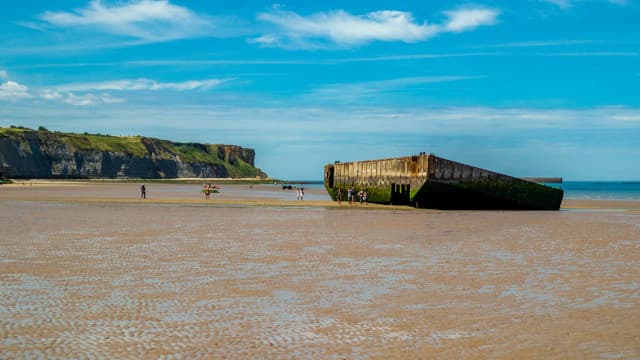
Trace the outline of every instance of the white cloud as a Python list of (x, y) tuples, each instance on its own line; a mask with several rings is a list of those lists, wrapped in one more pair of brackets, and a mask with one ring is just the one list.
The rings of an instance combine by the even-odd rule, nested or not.
[[(90, 106), (100, 104), (115, 104), (125, 102), (125, 98), (115, 97), (104, 91), (175, 91), (206, 90), (215, 87), (228, 80), (226, 79), (216, 79), (194, 80), (179, 82), (159, 82), (154, 80), (143, 78), (138, 79), (128, 79), (102, 82), (74, 83), (51, 87), (39, 91), (39, 96), (46, 100), (57, 100), (75, 106)], [(97, 95), (91, 92), (103, 92)], [(78, 92), (88, 92), (84, 94), (78, 94)]]
[(125, 102), (126, 99), (114, 97), (107, 93), (96, 95), (89, 93), (81, 95), (78, 95), (71, 92), (61, 92), (49, 89), (44, 89), (39, 92), (40, 97), (46, 100), (58, 100), (71, 105), (78, 106), (88, 106), (100, 104), (113, 104)]
[[(284, 32), (284, 36), (298, 40), (309, 38), (325, 38), (339, 44), (352, 45), (360, 44), (375, 40), (386, 41), (395, 41), (414, 42), (424, 40), (435, 32), (426, 24), (417, 24), (410, 13), (395, 11), (378, 11), (369, 13), (362, 16), (355, 16), (342, 10), (324, 13), (317, 13), (307, 17), (301, 16), (294, 12), (281, 10), (276, 8), (272, 12), (259, 14), (258, 19), (271, 23), (281, 28)], [(280, 38), (273, 34), (267, 34), (253, 40), (257, 42), (272, 44)]]
[[(21, 69), (62, 68), (103, 67), (161, 67), (165, 66), (170, 67), (174, 66), (187, 67), (191, 66), (232, 65), (313, 65), (317, 64), (326, 65), (345, 63), (370, 62), (415, 60), (468, 57), (506, 56), (510, 53), (492, 51), (490, 52), (470, 52), (448, 53), (418, 53), (402, 55), (375, 56), (369, 57), (342, 57), (318, 59), (318, 58), (300, 60), (288, 59), (245, 59), (203, 60), (140, 60), (113, 62), (89, 62), (67, 63), (42, 63), (16, 66)], [(220, 79), (223, 81), (229, 81), (231, 79)]]
[(208, 79), (206, 80), (193, 80), (181, 82), (154, 83), (150, 89), (151, 90), (173, 90), (177, 91), (196, 90), (207, 90), (217, 86), (221, 84), (227, 80), (215, 79)]
[[(152, 106), (139, 106), (99, 109), (95, 115), (100, 117), (105, 125), (113, 128), (122, 127), (156, 127), (160, 124), (172, 129), (203, 131), (214, 131), (218, 134), (227, 133), (232, 138), (241, 132), (245, 139), (259, 140), (267, 137), (278, 143), (285, 136), (304, 136), (307, 140), (329, 139), (336, 135), (352, 134), (357, 137), (368, 134), (393, 135), (421, 134), (440, 135), (470, 135), (474, 136), (495, 135), (502, 132), (536, 129), (553, 129), (563, 131), (570, 129), (634, 129), (640, 129), (640, 108), (614, 107), (604, 107), (580, 109), (563, 108), (553, 109), (544, 109), (521, 107), (504, 108), (488, 107), (433, 107), (335, 106), (249, 107), (228, 106), (159, 104)], [(63, 118), (73, 113), (64, 108), (53, 111), (36, 108), (28, 110), (30, 114), (35, 111), (33, 117), (52, 118)], [(76, 118), (81, 127), (88, 114), (92, 114), (92, 109)], [(176, 124), (175, 119), (185, 119)], [(213, 123), (206, 120), (217, 119)]]
[(572, 0), (543, 0), (543, 1), (557, 6), (564, 9), (568, 8), (572, 6)]
[(89, 93), (81, 95), (77, 95), (73, 93), (69, 92), (62, 97), (62, 101), (68, 104), (76, 106), (91, 106), (99, 104), (112, 104), (125, 102), (125, 100), (121, 98), (115, 98), (108, 94), (104, 94), (96, 95)]
[(100, 95), (100, 98), (103, 103), (109, 104), (113, 104), (122, 103), (126, 101), (125, 99), (121, 98), (114, 97), (107, 93), (105, 93)]
[(8, 76), (8, 74), (6, 70), (2, 69), (0, 69), (0, 78), (7, 78)]
[[(21, 119), (63, 123), (68, 127), (85, 129), (87, 116), (93, 116), (95, 123), (110, 129), (124, 129), (128, 128), (156, 130), (161, 126), (167, 129), (167, 137), (175, 136), (175, 130), (190, 131), (195, 135), (208, 134), (227, 137), (218, 141), (238, 141), (240, 133), (244, 142), (265, 141), (283, 145), (283, 139), (289, 136), (303, 137), (310, 142), (346, 136), (353, 139), (376, 135), (400, 138), (417, 134), (442, 135), (496, 136), (501, 133), (512, 132), (522, 135), (533, 129), (556, 130), (558, 134), (566, 134), (569, 129), (581, 130), (626, 129), (631, 137), (640, 127), (640, 107), (602, 107), (579, 109), (566, 108), (548, 109), (521, 107), (502, 108), (494, 107), (465, 107), (339, 106), (302, 106), (244, 107), (229, 105), (190, 105), (166, 103), (153, 105), (118, 107), (97, 107), (79, 106), (73, 109), (62, 107), (36, 107), (17, 104), (4, 110), (6, 120)], [(67, 101), (82, 105), (90, 105), (96, 98), (76, 96)]]
[[(586, 0), (540, 0), (554, 5), (562, 9), (567, 9), (580, 2), (584, 2)], [(625, 6), (629, 3), (628, 0), (600, 0), (601, 2), (605, 2), (621, 6)]]
[(328, 101), (340, 103), (359, 102), (362, 100), (371, 100), (376, 101), (375, 97), (384, 93), (394, 91), (413, 86), (428, 84), (452, 82), (485, 78), (482, 76), (424, 76), (420, 77), (413, 77), (399, 78), (387, 80), (349, 83), (332, 84), (320, 87), (311, 92), (308, 97), (314, 101)]
[(63, 98), (63, 94), (59, 93), (59, 92), (47, 89), (44, 89), (39, 92), (40, 97), (47, 100), (55, 100)]
[(8, 81), (0, 84), (0, 100), (8, 100), (13, 101), (26, 98), (30, 98), (31, 96), (28, 91), (28, 87), (13, 81)]
[(214, 27), (211, 19), (197, 14), (187, 8), (172, 4), (167, 0), (140, 0), (124, 2), (120, 2), (110, 6), (99, 0), (92, 0), (85, 8), (76, 9), (72, 12), (56, 12), (48, 11), (40, 15), (40, 19), (54, 26), (87, 29), (96, 29), (106, 33), (131, 37), (148, 41), (162, 41), (210, 35)]
[(495, 10), (484, 8), (464, 8), (456, 10), (444, 12), (450, 18), (445, 25), (446, 31), (457, 32), (461, 32), (471, 30), (483, 25), (494, 25), (497, 21), (497, 17), (499, 13)]
[(516, 48), (539, 47), (561, 47), (565, 46), (586, 45), (600, 43), (604, 41), (596, 40), (542, 40), (540, 41), (525, 41), (517, 42), (501, 43), (489, 45), (485, 45), (475, 46), (473, 47), (479, 48), (483, 47), (504, 48)]
[(143, 78), (139, 79), (128, 79), (102, 82), (82, 83), (75, 83), (57, 86), (54, 88), (59, 91), (90, 91), (94, 90), (103, 91), (132, 91), (149, 90), (153, 91), (166, 90), (178, 91), (197, 90), (207, 90), (220, 85), (229, 79), (216, 79), (192, 80), (181, 82), (159, 82), (154, 80)]
[(305, 17), (291, 11), (285, 11), (275, 6), (272, 11), (258, 14), (258, 20), (273, 24), (276, 28), (274, 33), (265, 34), (249, 41), (266, 46), (280, 46), (286, 48), (301, 48), (324, 47), (327, 43), (342, 46), (355, 46), (374, 41), (398, 41), (410, 43), (424, 41), (445, 32), (461, 32), (471, 30), (480, 26), (496, 24), (499, 13), (496, 9), (477, 7), (473, 8), (469, 7), (445, 12), (448, 21), (442, 24), (417, 23), (411, 13), (391, 10), (385, 10), (372, 12), (362, 15), (354, 15), (342, 10), (316, 13)]
[(248, 39), (249, 44), (250, 43), (255, 43), (260, 44), (264, 46), (270, 46), (277, 45), (281, 40), (279, 37), (273, 34), (266, 34), (252, 39)]
[[(143, 79), (107, 81), (106, 82), (84, 83), (75, 83), (39, 89), (37, 92), (38, 97), (45, 100), (54, 101), (61, 101), (65, 103), (77, 106), (87, 106), (99, 104), (115, 104), (125, 102), (124, 98), (111, 96), (107, 91), (174, 91), (207, 90), (219, 85), (229, 79), (216, 79), (194, 80), (179, 82), (158, 82), (153, 80), (141, 78)], [(8, 81), (0, 85), (0, 100), (16, 100), (33, 97), (28, 90), (27, 86), (12, 81)], [(78, 92), (88, 92), (83, 94), (78, 94)], [(96, 95), (92, 92), (100, 93)]]
[(63, 102), (76, 106), (88, 106), (97, 104), (99, 102), (99, 98), (93, 94), (77, 95), (69, 93), (64, 97)]
[(581, 52), (559, 53), (543, 53), (538, 55), (542, 56), (553, 57), (636, 57), (640, 56), (640, 52), (614, 52), (616, 51), (609, 52), (603, 51), (605, 52), (599, 52)]

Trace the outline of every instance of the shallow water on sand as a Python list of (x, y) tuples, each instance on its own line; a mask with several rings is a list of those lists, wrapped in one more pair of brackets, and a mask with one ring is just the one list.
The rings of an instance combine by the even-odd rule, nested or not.
[(158, 358), (420, 358), (636, 358), (640, 356), (640, 214), (633, 213), (372, 211), (353, 209), (158, 206), (154, 205), (48, 203), (4, 200), (0, 218), (0, 358)]

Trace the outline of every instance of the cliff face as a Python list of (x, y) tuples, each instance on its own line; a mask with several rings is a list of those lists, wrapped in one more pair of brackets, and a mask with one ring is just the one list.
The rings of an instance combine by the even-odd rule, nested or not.
[(254, 167), (255, 150), (233, 145), (220, 145), (189, 143), (176, 143), (164, 140), (142, 137), (120, 137), (100, 135), (62, 133), (18, 128), (0, 128), (0, 171), (5, 177), (20, 178), (161, 178), (196, 177), (219, 178), (266, 177), (265, 173)]

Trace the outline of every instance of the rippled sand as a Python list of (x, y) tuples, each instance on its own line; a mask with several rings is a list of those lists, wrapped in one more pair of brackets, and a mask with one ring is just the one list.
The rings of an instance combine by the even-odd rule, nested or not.
[[(42, 193), (16, 188), (0, 188), (0, 358), (170, 358), (263, 359), (524, 358), (562, 359), (571, 358), (631, 359), (640, 357), (640, 213), (624, 211), (497, 212), (407, 210), (310, 206), (253, 206), (201, 203), (88, 201), (82, 187), (48, 189)], [(164, 198), (150, 189), (155, 200), (172, 199), (185, 189), (177, 185), (167, 185)], [(137, 194), (131, 184), (107, 185), (118, 193)], [(56, 195), (57, 201), (41, 201), (43, 197)]]

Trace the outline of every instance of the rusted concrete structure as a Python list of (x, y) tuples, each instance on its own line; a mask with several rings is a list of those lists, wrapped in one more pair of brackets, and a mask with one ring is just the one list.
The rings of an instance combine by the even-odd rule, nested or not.
[(384, 159), (324, 165), (324, 184), (331, 197), (336, 200), (337, 189), (342, 189), (343, 200), (346, 200), (348, 188), (353, 188), (356, 193), (360, 190), (367, 190), (369, 202), (389, 204), (405, 204), (423, 208), (450, 209), (511, 209), (534, 210), (558, 210), (562, 201), (563, 193), (562, 189), (557, 189), (438, 157), (421, 153), (421, 155)]

